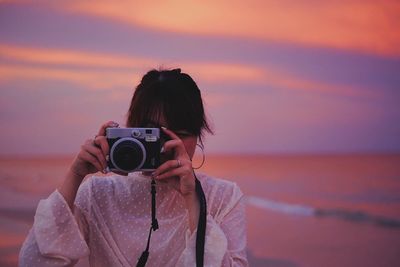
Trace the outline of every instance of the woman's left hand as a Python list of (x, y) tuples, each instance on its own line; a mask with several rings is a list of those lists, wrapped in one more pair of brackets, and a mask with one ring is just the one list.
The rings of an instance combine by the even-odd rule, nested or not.
[(161, 165), (153, 172), (152, 177), (159, 181), (166, 182), (172, 186), (185, 197), (191, 195), (195, 195), (195, 178), (193, 173), (192, 164), (191, 160), (187, 152), (183, 142), (175, 133), (168, 129), (162, 127), (162, 129), (172, 140), (166, 141), (163, 148), (165, 153), (172, 152), (174, 158), (165, 162)]

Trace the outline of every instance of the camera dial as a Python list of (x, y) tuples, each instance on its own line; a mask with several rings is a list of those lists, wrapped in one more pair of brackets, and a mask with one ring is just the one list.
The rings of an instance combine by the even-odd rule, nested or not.
[(136, 138), (140, 137), (141, 133), (139, 130), (133, 130), (132, 132), (132, 136)]

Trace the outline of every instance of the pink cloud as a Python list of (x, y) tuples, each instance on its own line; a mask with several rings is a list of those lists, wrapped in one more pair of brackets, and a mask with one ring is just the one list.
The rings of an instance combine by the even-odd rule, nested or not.
[[(203, 2), (182, 1), (156, 2), (104, 1), (96, 1), (96, 5), (87, 0), (81, 1), (66, 1), (63, 8), (73, 12), (79, 12), (108, 18), (145, 27), (166, 31), (205, 35), (231, 36), (280, 41), (312, 46), (329, 47), (354, 50), (385, 55), (400, 55), (400, 35), (397, 29), (400, 28), (400, 21), (398, 17), (400, 10), (400, 4), (395, 1), (360, 1), (356, 0), (344, 1), (280, 1), (276, 0), (260, 1), (238, 1), (233, 4), (229, 1)], [(56, 7), (63, 7), (57, 2)]]
[(257, 84), (266, 88), (278, 88), (286, 90), (302, 91), (312, 93), (323, 93), (348, 96), (377, 97), (379, 94), (363, 90), (354, 86), (338, 85), (310, 80), (282, 70), (278, 70), (273, 67), (261, 67), (248, 64), (213, 62), (179, 61), (157, 64), (157, 59), (140, 57), (124, 56), (116, 54), (98, 53), (60, 49), (48, 49), (20, 46), (0, 45), (0, 57), (10, 59), (22, 64), (0, 64), (0, 80), (27, 79), (46, 79), (67, 81), (82, 85), (89, 90), (93, 90), (131, 86), (138, 83), (142, 74), (146, 71), (156, 66), (177, 67), (183, 67), (185, 71), (192, 74), (198, 80), (203, 82), (233, 84), (239, 82), (246, 84)]

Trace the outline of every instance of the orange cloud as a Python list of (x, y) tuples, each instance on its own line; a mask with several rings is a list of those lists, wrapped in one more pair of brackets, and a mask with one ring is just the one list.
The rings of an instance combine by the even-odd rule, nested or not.
[[(14, 77), (22, 75), (32, 77), (51, 77), (54, 79), (62, 79), (85, 84), (93, 88), (98, 87), (102, 88), (111, 86), (114, 81), (118, 84), (123, 83), (126, 85), (133, 73), (139, 74), (140, 70), (147, 70), (160, 65), (156, 59), (123, 56), (112, 54), (87, 52), (56, 49), (47, 49), (17, 46), (0, 45), (0, 58), (5, 58), (24, 63), (31, 63), (45, 65), (55, 65), (59, 67), (58, 69), (50, 68), (43, 66), (32, 68), (26, 65), (22, 67), (10, 66), (3, 65), (1, 71), (4, 80), (7, 77)], [(233, 64), (215, 63), (211, 62), (207, 63), (179, 62), (178, 61), (161, 64), (169, 67), (174, 66), (178, 67), (182, 65), (185, 66), (184, 71), (198, 75), (202, 80), (214, 82), (219, 81), (258, 81), (262, 79), (263, 75), (262, 69), (238, 64)], [(65, 65), (72, 66), (78, 66), (85, 69), (77, 71), (72, 69), (62, 69)], [(105, 70), (98, 71), (99, 66)], [(46, 75), (39, 74), (48, 71)]]
[(56, 69), (49, 67), (19, 66), (2, 65), (0, 67), (0, 81), (27, 79), (38, 80), (55, 80), (66, 81), (85, 86), (88, 90), (95, 89), (107, 89), (122, 86), (126, 87), (133, 84), (140, 78), (133, 72), (111, 71), (78, 70), (68, 69)]
[(111, 56), (104, 53), (97, 53), (80, 51), (76, 51), (57, 49), (49, 49), (25, 47), (18, 46), (2, 45), (0, 43), (0, 57), (7, 58), (27, 62), (46, 64), (59, 64), (57, 65), (66, 64), (79, 65), (85, 67), (105, 67), (109, 68), (116, 67), (127, 67), (125, 68), (134, 67), (140, 65), (150, 65), (154, 64), (154, 61), (148, 59), (118, 56), (113, 55)]
[[(385, 55), (400, 55), (400, 2), (391, 0), (381, 1), (368, 0), (330, 1), (285, 1), (277, 0), (255, 1), (197, 1), (171, 1), (165, 2), (141, 1), (117, 1), (98, 0), (94, 6), (92, 1), (86, 0), (64, 2), (64, 8), (74, 12), (81, 12), (93, 15), (101, 16), (145, 27), (183, 33), (225, 36), (231, 36), (288, 42), (303, 45), (320, 46), (354, 50)], [(60, 2), (53, 5), (60, 8)]]
[[(156, 65), (157, 60), (153, 59), (121, 56), (121, 55), (54, 49), (45, 49), (28, 47), (0, 45), (0, 58), (8, 58), (18, 63), (16, 64), (0, 64), (0, 80), (36, 79), (41, 80), (47, 79), (67, 81), (81, 85), (89, 89), (106, 89), (120, 87), (132, 87), (139, 82), (143, 72)], [(341, 86), (309, 80), (283, 71), (279, 71), (271, 67), (263, 67), (239, 64), (230, 64), (218, 62), (204, 62), (182, 61), (165, 64), (169, 67), (183, 66), (183, 70), (189, 73), (199, 82), (223, 83), (230, 84), (241, 81), (245, 84), (256, 84), (266, 88), (270, 87), (296, 91), (315, 92), (349, 96), (376, 97), (376, 95), (351, 86)], [(243, 88), (244, 93), (248, 88)]]

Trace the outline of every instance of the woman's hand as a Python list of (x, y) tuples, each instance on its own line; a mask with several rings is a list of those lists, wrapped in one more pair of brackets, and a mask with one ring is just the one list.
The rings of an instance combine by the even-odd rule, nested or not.
[(82, 181), (87, 174), (94, 173), (98, 171), (104, 171), (107, 166), (106, 157), (109, 152), (109, 146), (105, 136), (107, 127), (118, 127), (117, 123), (110, 121), (102, 125), (98, 133), (94, 139), (89, 139), (81, 146), (81, 150), (75, 158), (66, 175), (63, 184), (58, 189), (58, 190), (67, 202), (71, 210), (73, 210), (75, 198), (79, 187)]
[(172, 186), (185, 197), (191, 195), (195, 195), (195, 178), (193, 173), (192, 164), (191, 160), (187, 152), (183, 142), (175, 133), (168, 129), (162, 127), (162, 130), (172, 139), (164, 143), (163, 150), (164, 153), (172, 152), (173, 159), (169, 160), (165, 162), (161, 165), (153, 172), (152, 177), (159, 181), (161, 181), (169, 184)]
[(195, 179), (192, 167), (192, 163), (182, 140), (173, 132), (163, 127), (162, 126), (163, 131), (173, 140), (166, 141), (163, 148), (164, 149), (164, 153), (173, 152), (173, 159), (167, 161), (161, 165), (154, 171), (152, 176), (159, 181), (165, 182), (173, 186), (183, 196), (188, 213), (188, 222), (190, 231), (193, 233), (197, 227), (199, 215), (199, 203), (195, 188)]
[(112, 121), (108, 121), (102, 125), (94, 139), (89, 139), (81, 146), (81, 150), (75, 158), (69, 170), (82, 180), (86, 175), (100, 171), (104, 173), (107, 166), (106, 158), (109, 152), (109, 146), (105, 136), (106, 134), (106, 128), (111, 127), (118, 127), (118, 124)]

